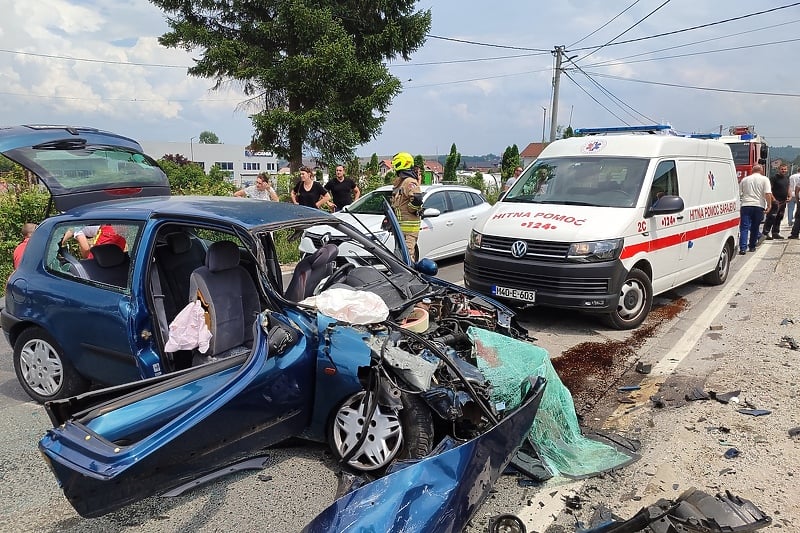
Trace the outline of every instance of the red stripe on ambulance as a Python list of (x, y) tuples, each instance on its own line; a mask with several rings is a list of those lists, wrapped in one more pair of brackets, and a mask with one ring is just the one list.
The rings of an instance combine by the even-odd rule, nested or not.
[(640, 243), (633, 244), (624, 247), (620, 255), (620, 259), (626, 259), (634, 256), (639, 253), (644, 252), (646, 253), (681, 244), (688, 241), (697, 239), (725, 231), (731, 228), (739, 226), (739, 217), (714, 224), (694, 229), (687, 232), (678, 233)]

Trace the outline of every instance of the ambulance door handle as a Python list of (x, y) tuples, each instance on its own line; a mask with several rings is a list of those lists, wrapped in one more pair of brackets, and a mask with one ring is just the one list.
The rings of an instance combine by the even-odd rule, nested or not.
[(684, 216), (682, 215), (680, 215), (676, 217), (678, 221), (679, 220), (683, 220)]

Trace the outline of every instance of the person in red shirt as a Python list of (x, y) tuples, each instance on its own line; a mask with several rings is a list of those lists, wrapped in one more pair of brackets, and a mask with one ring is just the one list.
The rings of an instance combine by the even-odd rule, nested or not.
[(37, 224), (31, 223), (25, 223), (22, 227), (22, 233), (23, 239), (21, 243), (16, 246), (13, 253), (13, 263), (15, 270), (19, 266), (30, 237), (37, 227)]

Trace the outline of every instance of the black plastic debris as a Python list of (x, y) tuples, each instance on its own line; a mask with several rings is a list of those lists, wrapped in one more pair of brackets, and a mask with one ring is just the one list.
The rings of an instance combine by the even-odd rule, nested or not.
[(739, 413), (752, 416), (762, 416), (771, 414), (771, 410), (761, 409), (753, 409), (744, 408), (736, 410)]
[(795, 427), (788, 430), (788, 432), (789, 436), (792, 437), (800, 436), (800, 427)]
[(685, 399), (688, 401), (694, 401), (709, 400), (710, 396), (700, 387), (694, 387), (685, 394)]
[(635, 369), (636, 372), (642, 374), (649, 374), (652, 370), (652, 363), (645, 363), (641, 361), (639, 361), (636, 366)]
[(618, 388), (618, 392), (627, 392), (640, 390), (642, 388), (638, 385), (629, 385), (627, 386), (623, 386)]
[(778, 346), (787, 347), (793, 350), (797, 350), (800, 349), (800, 345), (793, 337), (789, 336), (782, 336)]
[(736, 390), (731, 392), (719, 394), (714, 391), (709, 391), (708, 394), (711, 398), (719, 402), (724, 404), (728, 404), (733, 398), (737, 398), (741, 394), (741, 390)]
[(664, 399), (661, 395), (654, 395), (649, 398), (653, 402), (653, 406), (656, 408), (664, 408), (666, 405)]
[(573, 510), (580, 510), (583, 506), (581, 498), (577, 495), (570, 496), (568, 495), (563, 497), (566, 507)]
[(794, 323), (793, 319), (788, 318), (784, 318), (781, 322), (780, 325), (783, 325), (794, 324)]
[[(679, 532), (708, 533), (749, 533), (765, 527), (771, 524), (771, 518), (750, 501), (734, 495), (728, 490), (723, 494), (719, 493), (714, 496), (691, 487), (675, 501), (660, 499), (653, 505), (641, 509), (638, 513), (628, 520), (622, 520), (605, 510), (601, 513), (596, 513), (592, 520), (593, 527), (589, 529), (577, 529), (581, 533), (631, 533), (641, 531), (653, 533), (675, 533)], [(604, 521), (598, 524), (598, 518)]]
[(727, 459), (732, 459), (737, 457), (740, 455), (740, 451), (737, 449), (732, 447), (725, 451), (724, 456)]
[(526, 533), (526, 527), (520, 518), (512, 514), (502, 514), (490, 518), (488, 529), (489, 533)]

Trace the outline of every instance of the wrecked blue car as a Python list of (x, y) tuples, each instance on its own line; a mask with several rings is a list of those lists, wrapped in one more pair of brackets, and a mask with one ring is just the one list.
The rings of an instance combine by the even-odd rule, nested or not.
[[(8, 282), (2, 328), (14, 350), (14, 364), (20, 384), (30, 396), (44, 404), (53, 425), (38, 445), (69, 501), (83, 517), (99, 516), (151, 495), (161, 494), (292, 437), (328, 443), (345, 469), (390, 483), (430, 464), (443, 464), (454, 474), (440, 486), (473, 513), (524, 439), (525, 431), (498, 432), (499, 426), (530, 428), (544, 381), (522, 381), (518, 406), (504, 405), (492, 400), (492, 385), (477, 367), (475, 342), (467, 331), (472, 327), (526, 340), (511, 310), (496, 302), (434, 277), (435, 264), (424, 260), (411, 266), (406, 250), (387, 250), (367, 234), (322, 211), (287, 204), (237, 198), (169, 196), (166, 176), (133, 140), (93, 129), (49, 126), (23, 126), (0, 131), (0, 151), (35, 174), (51, 193), (53, 210), (63, 212), (45, 220), (30, 239), (22, 264)], [(286, 260), (308, 227), (325, 225), (368, 253), (370, 265), (359, 264), (358, 255), (337, 263), (338, 246), (328, 242), (299, 260)], [(357, 308), (360, 319), (323, 307), (322, 300), (336, 291)], [(399, 235), (397, 221), (387, 209), (387, 227)], [(399, 470), (406, 460), (421, 460)]]

